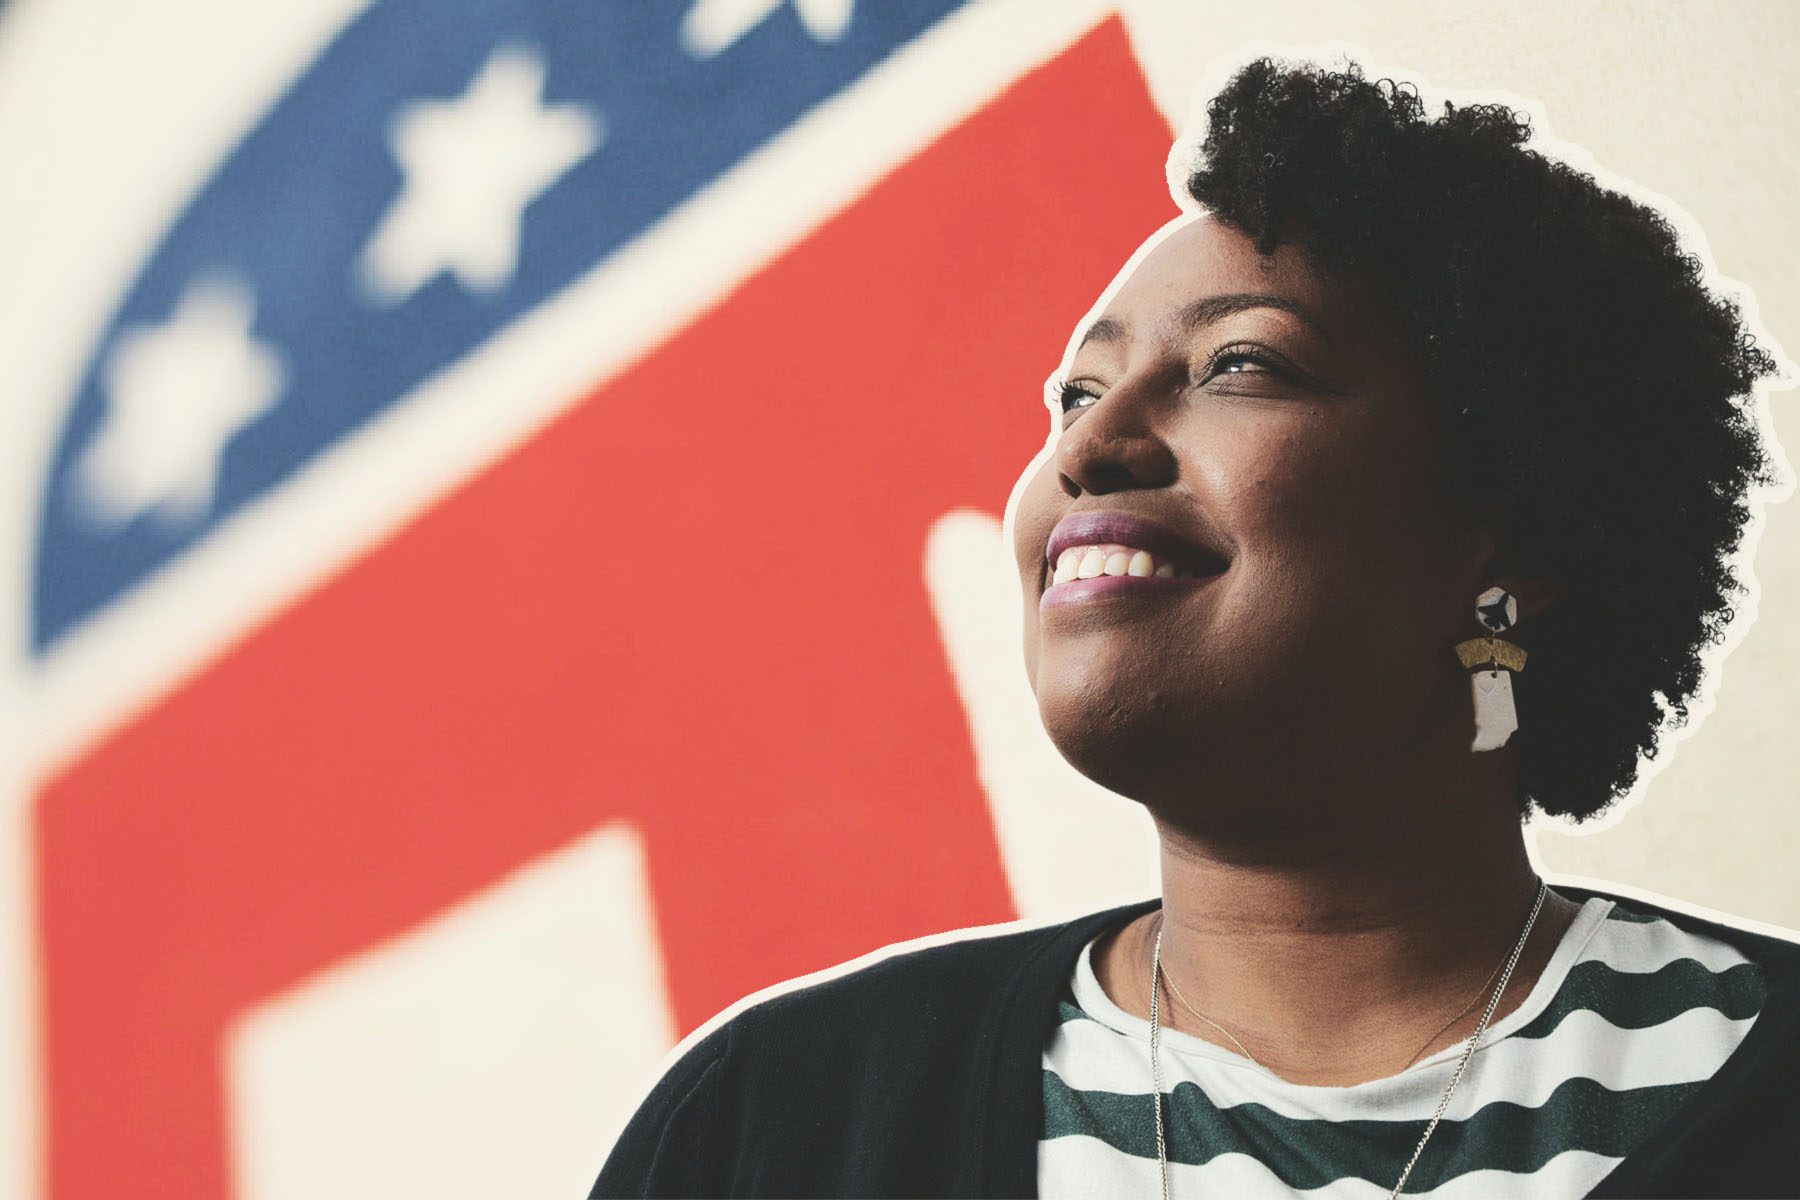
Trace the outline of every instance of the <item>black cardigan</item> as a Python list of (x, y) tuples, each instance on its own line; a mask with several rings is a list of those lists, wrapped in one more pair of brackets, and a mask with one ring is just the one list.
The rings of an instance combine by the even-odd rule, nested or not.
[[(1056, 1019), (1056, 1001), (1084, 945), (1099, 933), (1160, 905), (1153, 899), (1053, 925), (905, 951), (838, 977), (755, 1003), (694, 1044), (664, 1075), (632, 1118), (601, 1170), (589, 1196), (1035, 1196), (1038, 1142), (1042, 1123), (1042, 1055)], [(1769, 989), (1763, 1011), (1738, 1049), (1665, 1129), (1615, 1167), (1591, 1197), (1800, 1196), (1800, 946), (1623, 897), (1608, 897), (1735, 946), (1763, 968)], [(1557, 884), (1557, 891), (1579, 901), (1600, 893)]]

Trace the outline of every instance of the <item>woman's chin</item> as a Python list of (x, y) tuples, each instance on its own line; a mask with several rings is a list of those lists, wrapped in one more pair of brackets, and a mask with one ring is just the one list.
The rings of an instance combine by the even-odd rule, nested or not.
[(1182, 763), (1171, 761), (1173, 748), (1180, 747), (1178, 757), (1191, 764), (1196, 740), (1186, 722), (1172, 722), (1166, 705), (1143, 693), (1098, 699), (1090, 692), (1070, 697), (1040, 696), (1040, 714), (1050, 739), (1062, 757), (1082, 775), (1104, 788), (1134, 799), (1145, 800), (1167, 787), (1169, 780), (1182, 775)]

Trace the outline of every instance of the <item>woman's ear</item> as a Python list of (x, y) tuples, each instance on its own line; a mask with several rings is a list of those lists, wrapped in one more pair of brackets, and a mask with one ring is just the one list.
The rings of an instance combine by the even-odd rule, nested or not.
[(1564, 590), (1560, 581), (1502, 551), (1491, 555), (1481, 571), (1482, 587), (1500, 587), (1512, 594), (1517, 604), (1517, 620), (1522, 623), (1546, 611)]
[(1483, 527), (1476, 529), (1470, 545), (1474, 557), (1468, 562), (1479, 565), (1476, 574), (1478, 592), (1491, 587), (1503, 588), (1514, 596), (1517, 607), (1517, 620), (1521, 623), (1546, 611), (1555, 601), (1563, 589), (1560, 582), (1521, 555), (1500, 548), (1492, 531)]
[(1560, 584), (1540, 576), (1504, 573), (1490, 577), (1489, 586), (1503, 588), (1514, 596), (1517, 604), (1518, 620), (1522, 623), (1542, 613), (1550, 607), (1563, 590)]

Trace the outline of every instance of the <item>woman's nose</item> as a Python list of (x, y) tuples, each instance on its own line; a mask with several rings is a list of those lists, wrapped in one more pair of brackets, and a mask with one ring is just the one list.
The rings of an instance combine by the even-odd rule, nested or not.
[(1102, 494), (1122, 490), (1165, 486), (1175, 479), (1177, 468), (1174, 453), (1154, 425), (1148, 397), (1123, 383), (1089, 406), (1059, 434), (1056, 455), (1061, 487), (1071, 498), (1083, 493)]

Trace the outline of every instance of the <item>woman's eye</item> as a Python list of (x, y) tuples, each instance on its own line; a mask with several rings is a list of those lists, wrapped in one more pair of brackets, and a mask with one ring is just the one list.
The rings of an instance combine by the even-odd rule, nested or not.
[(1214, 390), (1229, 392), (1242, 389), (1253, 377), (1266, 377), (1272, 380), (1289, 378), (1289, 373), (1267, 353), (1246, 349), (1229, 349), (1216, 355), (1210, 360), (1200, 381), (1200, 385), (1209, 385), (1225, 376), (1225, 383)]
[(1080, 384), (1074, 383), (1064, 383), (1058, 390), (1060, 409), (1065, 415), (1078, 408), (1088, 406), (1098, 401), (1099, 394)]
[(1241, 374), (1245, 373), (1274, 372), (1274, 366), (1265, 356), (1246, 350), (1234, 350), (1218, 355), (1211, 364), (1211, 374)]
[[(1302, 378), (1272, 354), (1257, 347), (1228, 348), (1213, 355), (1192, 379), (1191, 387), (1207, 387), (1218, 393), (1254, 395), (1261, 388)], [(1064, 416), (1097, 403), (1104, 395), (1100, 388), (1086, 380), (1057, 383), (1052, 390), (1055, 400), (1046, 400)]]

